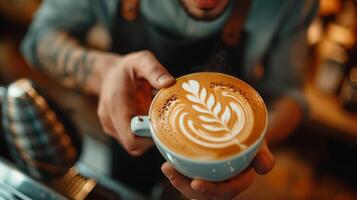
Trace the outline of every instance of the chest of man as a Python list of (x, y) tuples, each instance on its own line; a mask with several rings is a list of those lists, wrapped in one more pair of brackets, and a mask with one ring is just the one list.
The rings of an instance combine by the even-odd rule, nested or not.
[[(121, 9), (118, 9), (112, 28), (113, 47), (112, 51), (122, 54), (143, 50), (150, 50), (164, 66), (173, 74), (177, 76), (197, 71), (218, 71), (233, 74), (239, 74), (239, 66), (242, 60), (242, 54), (244, 51), (244, 40), (245, 32), (241, 29), (246, 13), (239, 12), (240, 6), (232, 5), (233, 8), (229, 10), (229, 14), (219, 29), (212, 34), (201, 38), (197, 38), (183, 37), (173, 31), (160, 27), (138, 10), (137, 16), (133, 19), (133, 13), (125, 13), (125, 5), (123, 5), (126, 1), (123, 1), (122, 5)], [(195, 27), (185, 26), (186, 29), (194, 29)]]

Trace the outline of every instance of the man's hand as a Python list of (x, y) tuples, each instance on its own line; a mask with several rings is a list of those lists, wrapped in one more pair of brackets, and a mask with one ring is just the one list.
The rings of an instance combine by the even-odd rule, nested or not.
[(148, 148), (152, 146), (152, 140), (135, 136), (131, 131), (130, 126), (131, 118), (136, 115), (141, 114), (148, 114), (143, 112), (143, 109), (147, 109), (149, 107), (152, 95), (150, 89), (148, 90), (144, 82), (148, 81), (150, 85), (156, 89), (160, 89), (172, 84), (176, 81), (157, 60), (153, 54), (147, 51), (142, 51), (140, 52), (132, 53), (117, 59), (113, 65), (104, 73), (102, 80), (103, 80), (99, 96), (98, 116), (104, 131), (117, 139), (120, 144), (132, 155), (135, 156), (143, 154)]
[(167, 162), (162, 165), (162, 170), (173, 186), (189, 199), (200, 199), (198, 200), (213, 199), (226, 200), (237, 199), (239, 194), (243, 191), (248, 188), (253, 181), (256, 173), (261, 174), (265, 174), (272, 170), (275, 162), (274, 157), (269, 150), (265, 142), (249, 167), (245, 171), (229, 180), (222, 182), (212, 182), (201, 180), (196, 179), (192, 180), (182, 175), (169, 165)]

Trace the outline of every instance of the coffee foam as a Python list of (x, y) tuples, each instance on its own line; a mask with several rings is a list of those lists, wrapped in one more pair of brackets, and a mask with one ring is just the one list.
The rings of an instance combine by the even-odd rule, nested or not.
[(266, 111), (264, 103), (256, 92), (249, 86), (243, 82), (230, 76), (214, 73), (200, 73), (179, 78), (174, 86), (162, 90), (157, 94), (150, 112), (151, 120), (152, 124), (157, 136), (164, 145), (173, 151), (183, 156), (201, 160), (213, 160), (222, 159), (236, 154), (245, 149), (254, 142), (262, 133), (265, 127), (266, 119)]

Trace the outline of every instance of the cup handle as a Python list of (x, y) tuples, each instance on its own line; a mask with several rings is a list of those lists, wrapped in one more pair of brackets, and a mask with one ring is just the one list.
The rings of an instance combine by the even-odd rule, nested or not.
[(132, 118), (131, 123), (131, 130), (135, 135), (143, 137), (153, 137), (151, 136), (150, 125), (150, 121), (149, 116), (136, 116)]

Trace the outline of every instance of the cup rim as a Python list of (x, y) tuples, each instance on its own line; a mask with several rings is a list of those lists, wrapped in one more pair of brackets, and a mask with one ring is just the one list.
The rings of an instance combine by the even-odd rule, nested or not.
[(264, 106), (265, 120), (265, 125), (260, 136), (258, 137), (254, 143), (250, 145), (245, 149), (236, 154), (223, 158), (225, 159), (209, 160), (196, 160), (186, 156), (184, 156), (175, 152), (168, 148), (165, 144), (161, 142), (156, 133), (152, 125), (150, 116), (153, 105), (160, 94), (163, 90), (161, 89), (155, 96), (150, 104), (149, 113), (148, 118), (149, 116), (149, 125), (152, 137), (153, 138), (155, 143), (157, 143), (163, 148), (171, 154), (180, 159), (188, 161), (193, 163), (204, 164), (213, 164), (217, 163), (228, 162), (237, 158), (243, 156), (248, 152), (255, 148), (260, 143), (264, 140), (267, 131), (268, 119), (268, 113), (266, 105), (264, 101), (258, 92), (250, 85), (244, 81), (235, 77), (234, 76), (218, 72), (194, 72), (196, 73), (192, 73), (181, 76), (176, 79), (177, 80), (188, 77), (188, 76), (204, 74), (217, 74), (230, 77), (234, 79), (242, 82), (248, 86), (257, 96)]

